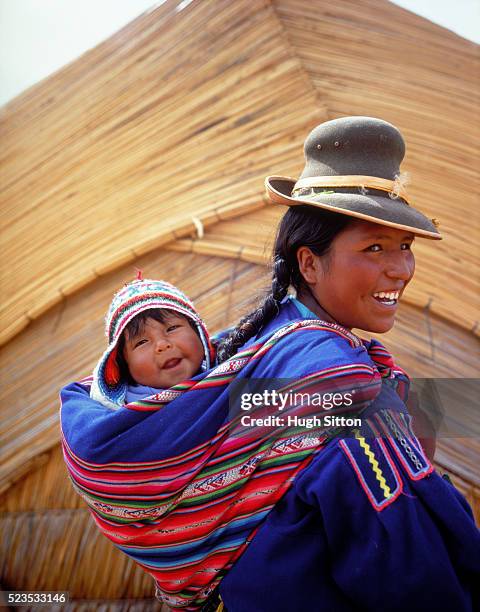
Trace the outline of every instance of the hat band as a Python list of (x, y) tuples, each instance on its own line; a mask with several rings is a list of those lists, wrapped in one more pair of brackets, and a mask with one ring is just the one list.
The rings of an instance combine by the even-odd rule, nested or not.
[(357, 175), (348, 175), (344, 176), (331, 176), (309, 177), (297, 180), (292, 192), (293, 197), (297, 196), (297, 192), (303, 189), (319, 187), (319, 188), (328, 187), (357, 187), (360, 189), (370, 188), (387, 192), (396, 198), (400, 198), (410, 205), (410, 201), (404, 188), (397, 179), (394, 181), (377, 177)]

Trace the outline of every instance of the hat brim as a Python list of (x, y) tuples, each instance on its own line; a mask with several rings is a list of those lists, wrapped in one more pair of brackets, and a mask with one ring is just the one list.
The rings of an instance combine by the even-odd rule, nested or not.
[(420, 212), (400, 199), (393, 199), (388, 196), (357, 193), (346, 193), (338, 192), (320, 193), (312, 196), (294, 197), (290, 196), (297, 180), (289, 177), (277, 176), (270, 176), (265, 179), (265, 188), (272, 203), (286, 206), (309, 205), (382, 225), (408, 231), (420, 237), (437, 240), (443, 238), (432, 221)]

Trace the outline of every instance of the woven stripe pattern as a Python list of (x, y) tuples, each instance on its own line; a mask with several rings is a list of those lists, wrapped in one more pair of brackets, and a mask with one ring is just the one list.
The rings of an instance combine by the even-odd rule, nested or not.
[[(239, 426), (239, 417), (218, 422), (218, 416), (229, 403), (229, 386), (236, 377), (248, 378), (252, 374), (263, 376), (274, 358), (278, 358), (286, 375), (309, 336), (333, 338), (331, 346), (350, 347), (358, 359), (336, 366), (317, 368), (293, 382), (294, 389), (320, 392), (333, 388), (340, 392), (355, 389), (353, 412), (359, 413), (377, 397), (384, 378), (398, 380), (404, 373), (396, 367), (385, 348), (372, 341), (366, 350), (358, 338), (334, 325), (316, 321), (290, 323), (265, 339), (245, 349), (207, 373), (202, 379), (181, 384), (139, 402), (129, 403), (124, 411), (113, 413), (110, 421), (103, 420), (101, 429), (91, 424), (97, 408), (79, 400), (62, 407), (63, 448), (65, 460), (75, 488), (87, 503), (99, 528), (119, 548), (155, 578), (159, 597), (174, 610), (199, 610), (228, 570), (244, 551), (268, 513), (289, 488), (295, 477), (336, 433), (319, 427), (308, 430), (290, 426), (272, 436), (270, 431), (257, 431), (254, 437)], [(117, 432), (125, 439), (126, 427), (133, 427), (141, 442), (136, 451), (131, 442), (123, 447)], [(182, 436), (190, 442), (187, 449), (176, 453), (175, 446)], [(98, 453), (108, 440), (115, 440), (108, 457)], [(301, 404), (292, 408), (297, 416), (308, 414), (309, 406)], [(178, 431), (173, 429), (182, 417), (184, 425)], [(402, 397), (402, 385), (396, 385), (397, 393)], [(162, 429), (154, 427), (160, 418)], [(93, 433), (96, 438), (95, 444), (90, 443)]]

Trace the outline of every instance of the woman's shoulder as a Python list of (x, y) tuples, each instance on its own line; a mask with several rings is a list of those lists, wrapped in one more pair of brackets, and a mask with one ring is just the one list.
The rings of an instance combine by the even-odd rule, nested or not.
[(340, 325), (323, 321), (319, 319), (304, 319), (291, 301), (286, 299), (281, 305), (279, 313), (264, 329), (261, 337), (257, 337), (255, 342), (265, 342), (271, 345), (271, 357), (278, 353), (286, 358), (319, 366), (325, 366), (344, 365), (358, 362), (368, 366), (373, 365), (367, 349), (360, 338)]
[(361, 379), (362, 384), (368, 384), (379, 376), (364, 347), (353, 347), (348, 340), (332, 330), (323, 328), (320, 322), (314, 322), (310, 325), (302, 322), (294, 323), (280, 328), (263, 340), (259, 341), (249, 365), (249, 376), (254, 375), (258, 378), (282, 378), (300, 381), (306, 377), (313, 377), (324, 384), (339, 377), (343, 380), (357, 381)]
[(337, 339), (341, 344), (343, 340), (353, 347), (362, 346), (362, 342), (360, 338), (342, 326), (336, 323), (329, 323), (318, 318), (310, 311), (304, 307), (300, 309), (302, 305), (295, 299), (290, 296), (284, 299), (280, 305), (278, 314), (264, 327), (261, 333), (262, 336), (274, 333), (282, 328), (296, 324), (303, 322), (304, 325), (297, 325), (297, 331), (315, 331), (317, 335), (317, 340), (320, 335), (325, 336), (325, 340), (332, 339)]

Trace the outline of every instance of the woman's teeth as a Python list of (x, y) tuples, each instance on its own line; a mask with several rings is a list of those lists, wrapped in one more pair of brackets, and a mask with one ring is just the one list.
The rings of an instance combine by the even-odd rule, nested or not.
[(387, 305), (391, 305), (395, 304), (398, 300), (399, 296), (399, 291), (395, 291), (393, 292), (378, 292), (373, 294), (373, 297), (382, 303)]

